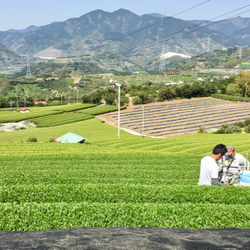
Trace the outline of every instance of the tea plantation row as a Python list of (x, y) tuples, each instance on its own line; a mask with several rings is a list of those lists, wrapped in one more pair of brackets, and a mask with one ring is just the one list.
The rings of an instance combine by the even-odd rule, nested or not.
[[(59, 229), (78, 227), (111, 227), (118, 226), (141, 227), (203, 228), (234, 227), (246, 228), (250, 226), (249, 203), (250, 189), (241, 187), (198, 186), (200, 156), (176, 156), (154, 152), (147, 153), (138, 151), (120, 152), (111, 150), (109, 155), (106, 150), (99, 149), (94, 147), (85, 145), (59, 144), (48, 144), (47, 155), (39, 155), (39, 147), (46, 144), (24, 143), (26, 155), (14, 152), (12, 157), (8, 156), (1, 156), (0, 203), (0, 230), (32, 230)], [(64, 149), (68, 154), (59, 154), (58, 149)], [(34, 150), (30, 156), (29, 148)], [(55, 152), (50, 152), (53, 147)], [(12, 145), (13, 150), (16, 145)], [(43, 147), (43, 152), (47, 149)]]
[[(233, 144), (238, 152), (244, 155), (249, 152), (250, 134), (225, 135), (199, 134), (157, 139), (133, 135), (121, 130), (120, 138), (117, 137), (117, 128), (105, 124), (98, 119), (93, 118), (88, 120), (66, 124), (54, 127), (32, 128), (0, 134), (0, 230), (21, 230), (25, 231), (34, 230), (59, 229), (83, 227), (114, 227), (118, 226), (137, 227), (196, 228), (250, 228), (250, 212), (249, 198), (250, 192), (248, 187), (236, 187), (198, 186), (199, 170), (200, 161), (203, 156), (211, 153), (213, 147), (218, 143)], [(85, 145), (77, 144), (49, 143), (49, 138), (56, 138), (68, 132), (73, 132), (89, 139)], [(27, 142), (27, 137), (37, 137), (38, 142)], [(54, 121), (58, 123), (60, 114), (55, 114)], [(39, 120), (45, 123), (45, 115)]]

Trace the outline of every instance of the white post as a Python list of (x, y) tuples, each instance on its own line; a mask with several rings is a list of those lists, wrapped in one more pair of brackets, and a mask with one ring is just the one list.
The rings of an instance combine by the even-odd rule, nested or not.
[(141, 105), (142, 111), (142, 135), (144, 138), (144, 107), (145, 106)]
[(248, 85), (246, 85), (245, 92), (244, 101), (246, 101), (246, 96), (248, 88)]
[(118, 86), (118, 138), (120, 138), (120, 89), (121, 85), (116, 83), (116, 86)]

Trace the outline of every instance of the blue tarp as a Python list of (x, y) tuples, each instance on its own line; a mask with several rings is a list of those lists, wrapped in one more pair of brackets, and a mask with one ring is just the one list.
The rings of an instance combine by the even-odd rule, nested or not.
[(250, 174), (242, 174), (244, 175), (240, 175), (240, 182), (243, 183), (250, 184)]
[(62, 136), (56, 139), (56, 142), (67, 143), (78, 143), (82, 141), (87, 140), (87, 138), (81, 136), (70, 132), (66, 133), (68, 134), (65, 134)]

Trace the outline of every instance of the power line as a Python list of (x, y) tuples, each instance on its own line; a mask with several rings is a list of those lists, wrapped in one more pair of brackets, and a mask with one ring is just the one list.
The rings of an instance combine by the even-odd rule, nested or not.
[(163, 22), (164, 21), (171, 18), (179, 15), (191, 10), (207, 3), (208, 2), (212, 1), (211, 0), (207, 0), (201, 3), (191, 7), (176, 14), (170, 17), (166, 17), (156, 22), (141, 28), (127, 34), (117, 38), (118, 39), (114, 39), (114, 40), (103, 45), (98, 46), (94, 49), (98, 49), (108, 45), (110, 45), (110, 44), (123, 39), (132, 35), (148, 28), (156, 25)]
[[(240, 10), (249, 6), (250, 6), (250, 4), (247, 5), (242, 7), (226, 13), (211, 19), (203, 22), (199, 24), (194, 25), (189, 28), (190, 30), (191, 31), (184, 32), (183, 35), (185, 35), (193, 32), (207, 27), (218, 23), (226, 20), (227, 19), (216, 21), (218, 22), (209, 23), (209, 24), (205, 26), (201, 26), (204, 24), (216, 19)], [(180, 34), (185, 30), (178, 30), (180, 31), (173, 32), (173, 33), (168, 35), (164, 38), (159, 39), (156, 43), (154, 42), (149, 42), (144, 44), (140, 44), (140, 47), (137, 51), (142, 49), (142, 45), (143, 47), (147, 46), (147, 48), (150, 44), (154, 43), (154, 45), (159, 44), (161, 44), (161, 41), (165, 41), (165, 42), (170, 40), (174, 38), (169, 38), (168, 40), (164, 40), (167, 38), (176, 35)], [(249, 10), (239, 13), (236, 14), (228, 18), (232, 18), (239, 15), (250, 11), (250, 10)], [(128, 54), (133, 53), (133, 50), (137, 49), (136, 48), (135, 46), (134, 49), (132, 50), (131, 48), (129, 52), (125, 51), (122, 53), (127, 55)], [(198, 27), (199, 28), (194, 30), (192, 29), (196, 27)]]

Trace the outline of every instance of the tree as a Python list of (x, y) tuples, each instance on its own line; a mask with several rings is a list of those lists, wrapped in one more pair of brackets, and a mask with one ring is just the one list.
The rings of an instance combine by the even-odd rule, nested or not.
[(239, 86), (240, 85), (234, 84), (230, 84), (227, 86), (226, 93), (227, 95), (236, 96), (238, 95), (239, 97), (241, 94), (241, 90)]
[(158, 93), (158, 100), (160, 101), (169, 100), (173, 98), (173, 96), (171, 90), (168, 88), (164, 89), (160, 89)]
[(192, 97), (192, 93), (191, 86), (187, 84), (183, 84), (185, 85), (182, 85), (181, 90), (182, 96), (180, 97), (187, 98), (191, 98)]
[(204, 96), (210, 96), (211, 94), (215, 94), (217, 90), (215, 84), (210, 82), (206, 82), (204, 86)]
[(194, 82), (192, 85), (191, 89), (192, 93), (192, 97), (200, 97), (204, 96), (204, 90), (202, 84), (198, 82)]
[(248, 94), (250, 90), (249, 91), (250, 83), (250, 71), (247, 72), (241, 71), (238, 77), (235, 78), (235, 83), (238, 84), (238, 85), (241, 90), (241, 94), (244, 95), (247, 87), (248, 90), (248, 93), (246, 94)]

